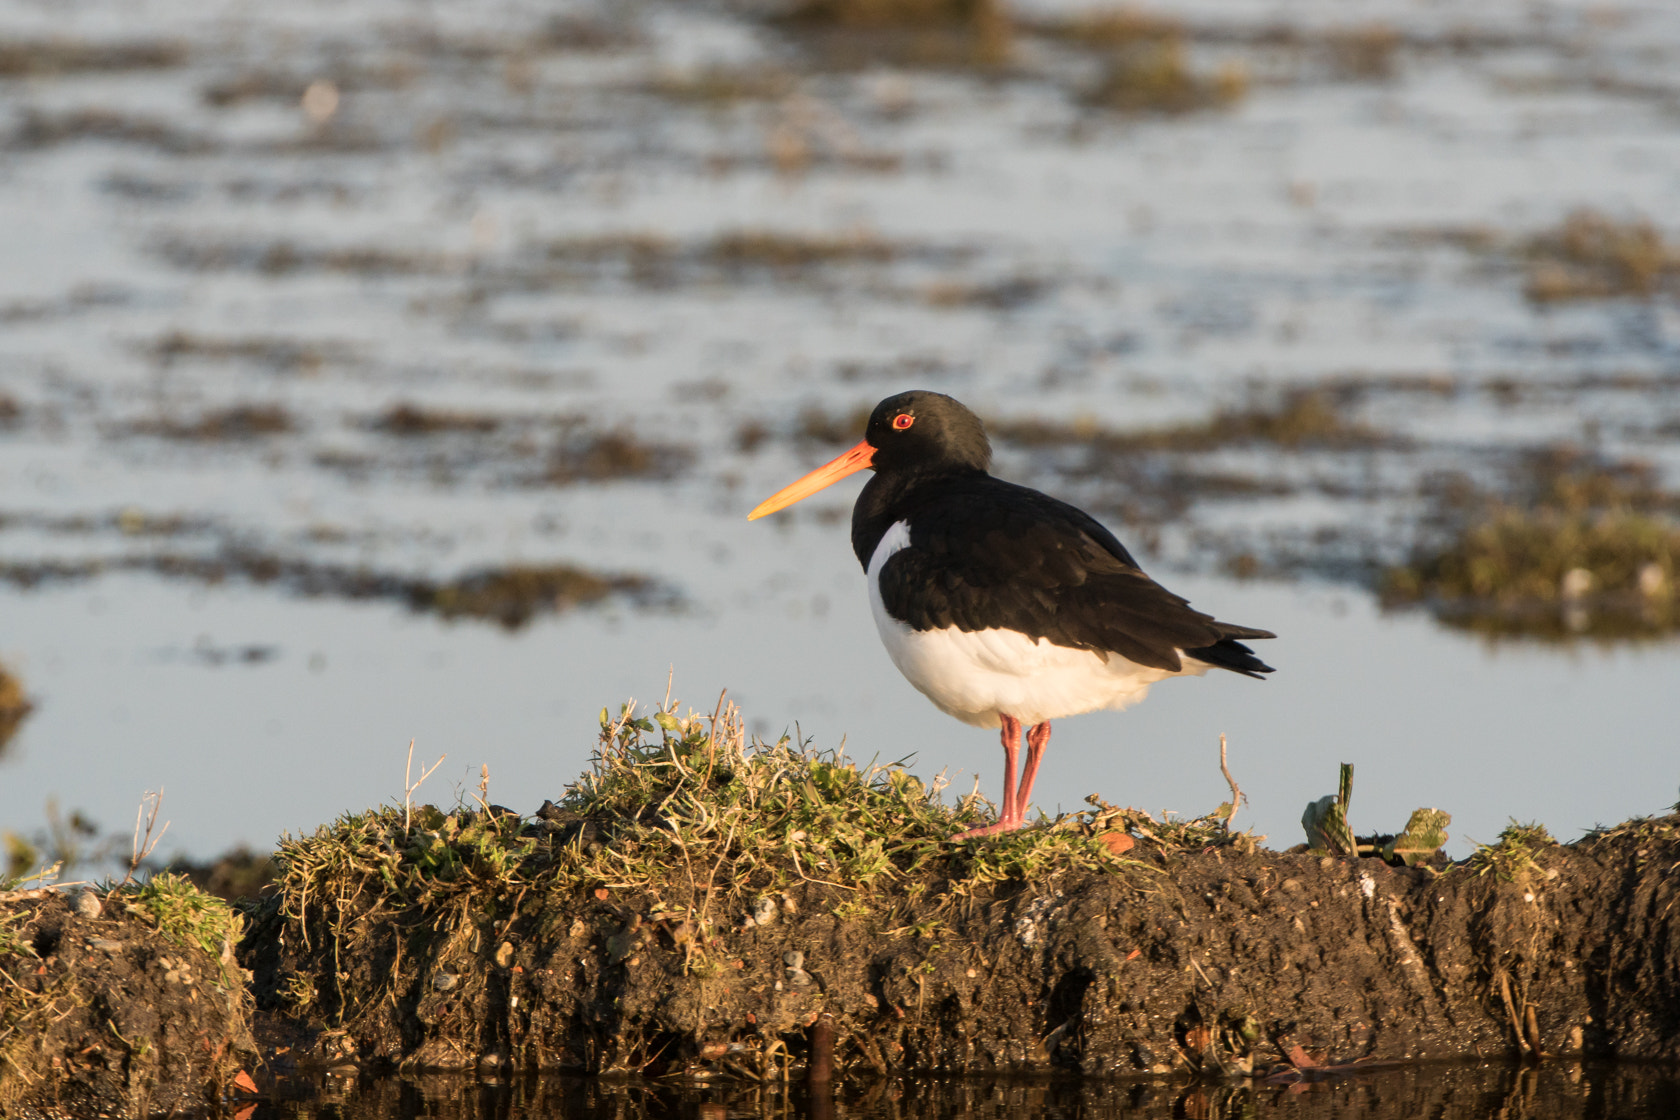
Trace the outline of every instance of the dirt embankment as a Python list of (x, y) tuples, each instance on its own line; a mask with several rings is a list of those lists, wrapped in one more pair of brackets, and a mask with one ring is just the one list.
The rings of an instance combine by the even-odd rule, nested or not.
[(143, 887), (74, 894), (52, 890), (0, 892), (0, 1115), (11, 1117), (54, 1116), (146, 1116), (200, 1111), (214, 1105), (231, 1086), (242, 1065), (254, 1057), (247, 978), (232, 955), (240, 927), (227, 905), (173, 876), (159, 875)]
[[(1674, 1060), (1680, 1054), (1680, 816), (1635, 821), (1566, 846), (1519, 827), (1463, 864), (1412, 867), (1264, 849), (1211, 818), (1168, 826), (1106, 805), (1016, 834), (956, 845), (944, 838), (986, 811), (970, 798), (953, 807), (902, 768), (866, 768), (784, 743), (743, 752), (736, 723), (664, 713), (607, 720), (597, 767), (532, 819), (481, 802), (476, 809), (396, 806), (348, 817), (280, 846), (276, 882), (248, 908), (238, 962), (249, 968), (260, 1057), (246, 1064), (260, 1087), (295, 1068), (536, 1069), (773, 1081), (920, 1071), (1196, 1078), (1311, 1077), (1344, 1063), (1557, 1055)], [(182, 949), (179, 918), (138, 909), (130, 891), (79, 917), (76, 899), (36, 893), (0, 901), (0, 1049), (26, 1076), (5, 1083), (14, 1100), (98, 1101), (134, 1115), (223, 1092), (249, 1046), (244, 983), (203, 930)]]
[(778, 746), (745, 753), (728, 725), (659, 712), (654, 720), (606, 720), (597, 768), (531, 821), (488, 804), (451, 813), (394, 808), (357, 816), (282, 847), (278, 890), (255, 917), (244, 947), (259, 1007), (323, 1031), (337, 1057), (433, 1069), (512, 1067), (776, 1078), (831, 1060), (836, 1077), (903, 1071), (1076, 1071), (1093, 1075), (1194, 1074), (1228, 1079), (1273, 1066), (1560, 1054), (1649, 1059), (1680, 1057), (1680, 817), (1637, 821), (1564, 847), (1536, 828), (1515, 828), (1465, 864), (1410, 867), (1262, 849), (1211, 818), (1168, 827), (1108, 805), (1015, 835), (956, 845), (944, 838), (984, 811), (970, 799), (951, 809), (911, 774)]
[(250, 938), (259, 1005), (315, 1022), (341, 1056), (439, 1069), (518, 1067), (775, 1078), (806, 1068), (819, 1021), (833, 1022), (836, 1074), (1076, 1070), (1089, 1075), (1190, 1074), (1231, 1078), (1304, 1057), (1315, 1063), (1570, 1054), (1648, 1059), (1680, 1057), (1680, 936), (1675, 924), (1677, 821), (1672, 817), (1616, 835), (1534, 852), (1521, 872), (1392, 868), (1380, 862), (1219, 848), (1191, 853), (1146, 843), (1112, 865), (954, 888), (955, 860), (864, 904), (849, 888), (812, 880), (758, 893), (704, 895), (705, 864), (656, 888), (628, 891), (583, 885), (483, 898), (483, 905), (380, 913), (387, 898), (322, 898), (299, 918), (273, 904)]

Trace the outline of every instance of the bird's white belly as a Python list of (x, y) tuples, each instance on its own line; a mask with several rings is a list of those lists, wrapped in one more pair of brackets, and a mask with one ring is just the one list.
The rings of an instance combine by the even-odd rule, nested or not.
[(1004, 712), (1029, 725), (1098, 709), (1122, 709), (1143, 699), (1152, 683), (1177, 675), (1204, 672), (1209, 666), (1187, 657), (1180, 672), (1142, 666), (1113, 653), (1106, 654), (1060, 646), (1007, 628), (965, 632), (955, 627), (918, 632), (887, 614), (879, 588), (879, 572), (891, 554), (909, 545), (909, 524), (900, 521), (891, 527), (873, 553), (868, 570), (869, 601), (880, 636), (895, 665), (912, 684), (942, 710), (964, 722), (983, 727), (997, 727)]

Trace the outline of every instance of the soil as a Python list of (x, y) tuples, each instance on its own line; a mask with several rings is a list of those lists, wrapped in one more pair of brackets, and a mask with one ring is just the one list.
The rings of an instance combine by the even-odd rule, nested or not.
[[(1229, 847), (1175, 852), (1141, 840), (1119, 871), (1052, 872), (1034, 882), (1006, 881), (951, 897), (936, 874), (890, 902), (893, 924), (857, 910), (855, 893), (816, 881), (693, 921), (666, 900), (682, 895), (683, 871), (662, 895), (591, 890), (481, 899), (456, 924), (425, 910), (375, 924), (358, 922), (375, 900), (330, 900), (289, 916), (272, 901), (253, 923), (242, 948), (263, 1014), (298, 1016), (328, 1041), (316, 1059), (429, 1070), (526, 1068), (772, 1080), (805, 1073), (818, 1024), (833, 1024), (836, 1079), (908, 1072), (1240, 1077), (1274, 1067), (1304, 1075), (1346, 1063), (1572, 1055), (1670, 1061), (1680, 1057), (1680, 922), (1670, 910), (1679, 894), (1680, 818), (1640, 822), (1569, 845), (1509, 846), (1447, 870)], [(572, 841), (611, 844), (610, 830), (581, 822)]]
[(221, 1099), (256, 1048), (249, 1030), (249, 1001), (238, 966), (175, 942), (153, 924), (127, 911), (111, 894), (94, 913), (93, 892), (77, 895), (49, 889), (0, 893), (0, 1115), (10, 1117), (118, 1115), (139, 1116), (202, 1111)]
[[(959, 886), (957, 856), (863, 893), (813, 879), (781, 891), (700, 893), (687, 867), (653, 890), (618, 892), (604, 886), (455, 894), (440, 908), (389, 909), (373, 892), (316, 898), (288, 913), (279, 893), (245, 901), (248, 925), (238, 956), (251, 973), (175, 942), (107, 897), (101, 915), (87, 916), (90, 895), (28, 890), (0, 896), (0, 1054), (7, 1062), (0, 1098), (6, 1116), (104, 1113), (138, 1116), (207, 1109), (244, 1089), (285, 1094), (320, 1074), (467, 1072), (492, 1082), (521, 1070), (634, 1075), (743, 1086), (807, 1081), (827, 1063), (835, 1091), (853, 1096), (895, 1074), (1060, 1075), (1251, 1086), (1253, 1091), (1435, 1061), (1577, 1059), (1680, 1060), (1679, 816), (1636, 821), (1565, 846), (1516, 832), (1463, 864), (1412, 867), (1253, 848), (1241, 840), (1182, 849), (1141, 837), (1111, 865)], [(610, 850), (619, 824), (551, 813), (522, 828), (559, 844)]]

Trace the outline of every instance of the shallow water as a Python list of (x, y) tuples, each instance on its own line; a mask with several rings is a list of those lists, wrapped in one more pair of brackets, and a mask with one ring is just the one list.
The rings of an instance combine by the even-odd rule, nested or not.
[[(243, 550), (442, 579), (482, 565), (560, 561), (651, 576), (671, 593), (661, 607), (616, 600), (512, 631), (364, 602), (131, 574), (0, 590), (0, 657), (20, 672), (39, 708), (0, 756), (0, 828), (33, 833), (50, 797), (120, 833), (144, 790), (164, 787), (170, 844), (200, 857), (402, 795), (404, 759), (449, 756), (424, 794), (474, 786), (488, 764), (492, 797), (528, 812), (583, 770), (601, 706), (674, 693), (708, 711), (725, 687), (759, 734), (799, 733), (997, 789), (995, 739), (945, 719), (900, 681), (875, 642), (842, 519), (855, 485), (753, 526), (745, 510), (839, 448), (795, 437), (806, 406), (839, 417), (913, 383), (950, 392), (996, 419), (1087, 420), (1131, 428), (1200, 418), (1266, 389), (1336, 378), (1372, 385), (1358, 416), (1410, 445), (1348, 452), (1248, 448), (1206, 454), (1203, 464), (1291, 484), (1287, 494), (1202, 499), (1142, 526), (1119, 522), (1130, 495), (1025, 446), (1002, 447), (998, 470), (1100, 508), (1165, 582), (1226, 619), (1274, 628), (1275, 679), (1167, 682), (1139, 709), (1063, 722), (1036, 793), (1045, 810), (1077, 808), (1088, 792), (1157, 811), (1204, 812), (1225, 798), (1216, 738), (1226, 731), (1251, 825), (1281, 846), (1299, 840), (1299, 811), (1355, 762), (1354, 828), (1392, 831), (1420, 804), (1452, 811), (1455, 856), (1517, 816), (1568, 837), (1593, 824), (1664, 810), (1676, 797), (1676, 645), (1490, 645), (1414, 615), (1382, 617), (1348, 570), (1402, 553), (1417, 525), (1419, 480), (1444, 468), (1486, 475), (1507, 451), (1558, 439), (1680, 467), (1680, 314), (1671, 298), (1538, 305), (1523, 297), (1524, 265), (1437, 235), (1469, 229), (1526, 238), (1580, 205), (1661, 218), (1680, 209), (1680, 17), (1666, 5), (1190, 5), (1197, 66), (1247, 51), (1252, 88), (1235, 108), (1181, 117), (1125, 118), (1081, 107), (1068, 58), (1025, 41), (1010, 76), (888, 68), (823, 72), (766, 27), (719, 10), (654, 5), (575, 9), (493, 0), (453, 7), (2, 1), (0, 34), (180, 45), (180, 63), (141, 69), (63, 69), (1, 79), (0, 389), (21, 411), (0, 433), (0, 561), (34, 564)], [(1388, 81), (1336, 80), (1286, 51), (1242, 47), (1245, 35), (1282, 20), (1303, 30), (1381, 20), (1411, 38)], [(561, 483), (544, 472), (557, 440), (580, 426), (690, 450), (672, 477)], [(716, 239), (746, 229), (819, 236), (855, 247), (844, 259), (777, 265), (727, 259)], [(400, 438), (371, 425), (397, 402), (495, 416), (497, 428)], [(221, 439), (171, 436), (242, 403), (280, 406), (284, 430)], [(771, 97), (713, 98), (692, 90), (717, 65), (779, 70), (790, 84)], [(1308, 555), (1301, 583), (1234, 582), (1215, 573), (1242, 553)], [(332, 80), (334, 112), (312, 120), (302, 90)], [(611, 237), (664, 239), (660, 250), (599, 246)]]

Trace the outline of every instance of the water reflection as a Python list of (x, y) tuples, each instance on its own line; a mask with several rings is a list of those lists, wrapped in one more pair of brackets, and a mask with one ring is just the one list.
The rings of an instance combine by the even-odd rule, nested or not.
[(1571, 1063), (1529, 1067), (1489, 1066), (1424, 1066), (1293, 1085), (1193, 1085), (1082, 1080), (950, 1079), (940, 1078), (888, 1080), (814, 1096), (802, 1086), (679, 1085), (557, 1077), (533, 1078), (493, 1084), (466, 1078), (367, 1079), (356, 1085), (330, 1080), (310, 1100), (258, 1105), (241, 1120), (263, 1120), (280, 1116), (342, 1120), (405, 1120), (412, 1117), (470, 1120), (681, 1118), (685, 1120), (780, 1120), (805, 1116), (818, 1120), (1034, 1120), (1054, 1118), (1157, 1120), (1232, 1120), (1265, 1115), (1303, 1120), (1323, 1118), (1477, 1120), (1670, 1117), (1680, 1108), (1680, 1071), (1646, 1066), (1587, 1066)]

